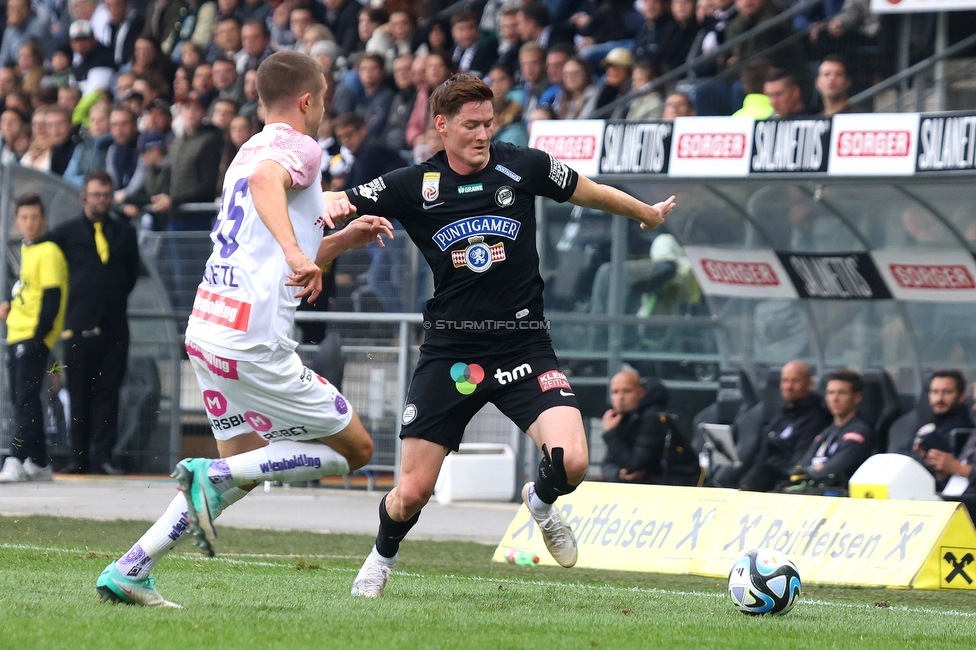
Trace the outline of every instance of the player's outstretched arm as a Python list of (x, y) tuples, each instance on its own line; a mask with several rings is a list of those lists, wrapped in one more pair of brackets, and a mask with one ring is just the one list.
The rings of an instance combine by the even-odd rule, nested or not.
[(328, 191), (323, 192), (324, 214), (324, 218), (327, 224), (331, 228), (335, 228), (337, 224), (340, 226), (344, 225), (357, 211), (356, 207), (349, 201), (345, 192), (337, 192)]
[(296, 295), (297, 299), (307, 296), (310, 302), (315, 301), (322, 289), (322, 271), (313, 261), (309, 260), (299, 246), (289, 217), (286, 190), (291, 187), (291, 176), (285, 168), (276, 162), (268, 160), (259, 163), (247, 180), (252, 202), (260, 218), (284, 252), (287, 265), (292, 270), (285, 285), (303, 287)]
[(381, 217), (367, 215), (355, 220), (339, 231), (324, 238), (321, 243), (315, 261), (320, 267), (325, 265), (335, 259), (338, 255), (347, 250), (374, 242), (378, 243), (382, 247), (386, 247), (382, 237), (393, 240), (393, 225), (386, 219)]
[(576, 189), (569, 201), (575, 205), (621, 215), (639, 221), (642, 229), (654, 229), (663, 223), (675, 206), (675, 196), (654, 205), (649, 205), (617, 189), (607, 185), (599, 184), (583, 176), (579, 176)]

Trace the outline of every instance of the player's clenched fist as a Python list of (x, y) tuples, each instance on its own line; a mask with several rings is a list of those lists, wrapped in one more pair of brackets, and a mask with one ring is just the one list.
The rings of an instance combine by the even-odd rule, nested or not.
[(323, 192), (324, 208), (324, 212), (323, 217), (326, 223), (330, 228), (335, 229), (337, 225), (341, 225), (345, 224), (349, 217), (357, 212), (356, 207), (351, 204), (344, 192)]

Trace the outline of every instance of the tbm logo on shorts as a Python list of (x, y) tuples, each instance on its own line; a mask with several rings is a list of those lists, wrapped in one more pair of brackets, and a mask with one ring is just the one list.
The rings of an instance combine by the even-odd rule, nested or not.
[(505, 385), (516, 381), (527, 376), (531, 375), (532, 371), (531, 367), (528, 363), (524, 363), (514, 368), (512, 371), (504, 371), (500, 369), (496, 369), (494, 376), (500, 385)]

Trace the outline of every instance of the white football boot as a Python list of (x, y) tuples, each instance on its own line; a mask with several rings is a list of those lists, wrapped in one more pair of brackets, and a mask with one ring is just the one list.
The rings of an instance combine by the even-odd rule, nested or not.
[(381, 597), (394, 567), (398, 556), (387, 559), (379, 555), (374, 546), (361, 568), (354, 581), (351, 592), (352, 596), (373, 597)]
[(530, 482), (523, 487), (522, 497), (531, 515), (540, 528), (546, 546), (553, 558), (563, 567), (569, 568), (575, 565), (578, 556), (577, 542), (573, 533), (554, 504), (550, 505), (546, 513), (538, 516), (529, 505), (529, 492), (534, 483)]

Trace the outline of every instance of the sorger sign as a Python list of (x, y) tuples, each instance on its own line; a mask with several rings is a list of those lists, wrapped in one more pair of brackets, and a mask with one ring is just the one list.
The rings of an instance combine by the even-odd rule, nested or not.
[(532, 123), (529, 146), (546, 152), (581, 174), (589, 177), (596, 176), (599, 171), (599, 162), (602, 151), (602, 143), (605, 120), (537, 120)]
[(695, 275), (704, 293), (712, 295), (754, 298), (797, 298), (797, 293), (780, 261), (774, 252), (767, 250), (743, 250), (690, 246), (685, 248), (685, 252), (691, 261)]
[(895, 299), (915, 301), (958, 302), (976, 302), (976, 264), (971, 256), (964, 252), (874, 251), (871, 255)]
[(917, 137), (920, 116), (915, 113), (904, 113), (886, 114), (875, 113), (871, 114), (840, 114), (833, 117), (828, 173), (835, 175), (860, 176), (895, 176), (912, 175), (915, 170), (915, 158), (918, 146)]
[(669, 170), (669, 176), (686, 177), (743, 177), (748, 175), (752, 150), (754, 120), (745, 118), (709, 117), (693, 117), (689, 118), (678, 118), (674, 121)]

